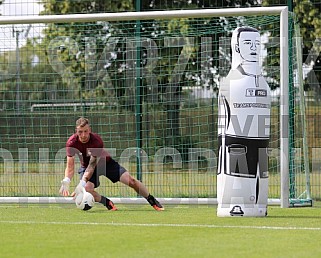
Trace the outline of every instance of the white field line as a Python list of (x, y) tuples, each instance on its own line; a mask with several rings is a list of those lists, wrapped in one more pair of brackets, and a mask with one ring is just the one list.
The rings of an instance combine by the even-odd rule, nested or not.
[(63, 225), (82, 225), (105, 226), (123, 226), (146, 227), (180, 227), (185, 228), (183, 227), (190, 228), (229, 228), (234, 229), (232, 228), (239, 229), (258, 229), (265, 230), (263, 229), (274, 230), (294, 230), (315, 231), (321, 231), (321, 227), (312, 228), (314, 227), (291, 227), (269, 226), (244, 226), (222, 225), (196, 224), (164, 224), (158, 223), (154, 224), (142, 223), (132, 223), (98, 222), (70, 222), (48, 221), (0, 221), (1, 224), (32, 224)]

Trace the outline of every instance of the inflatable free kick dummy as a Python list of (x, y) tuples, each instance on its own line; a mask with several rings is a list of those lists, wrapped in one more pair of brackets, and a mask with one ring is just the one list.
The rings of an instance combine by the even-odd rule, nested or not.
[(218, 132), (219, 148), (218, 163), (217, 186), (217, 195), (218, 203), (217, 216), (223, 217), (238, 216), (267, 216), (268, 186), (268, 155), (267, 150), (269, 142), (270, 113), (271, 99), (269, 86), (261, 74), (261, 69), (259, 61), (260, 55), (260, 35), (258, 30), (250, 27), (239, 27), (233, 31), (231, 42), (232, 52), (232, 67), (227, 76), (222, 81), (220, 85), (219, 96)]

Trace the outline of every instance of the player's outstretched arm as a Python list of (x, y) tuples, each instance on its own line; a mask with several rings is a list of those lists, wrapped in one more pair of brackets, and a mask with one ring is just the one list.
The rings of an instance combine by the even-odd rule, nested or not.
[(67, 163), (65, 171), (65, 177), (61, 182), (61, 186), (59, 192), (61, 195), (65, 196), (69, 196), (70, 194), (69, 190), (70, 186), (70, 182), (74, 174), (74, 157), (71, 157), (67, 156)]

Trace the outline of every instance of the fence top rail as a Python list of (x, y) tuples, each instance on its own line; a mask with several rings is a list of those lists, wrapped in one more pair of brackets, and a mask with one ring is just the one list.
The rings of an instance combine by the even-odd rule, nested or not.
[(143, 20), (162, 19), (185, 18), (219, 17), (226, 17), (246, 15), (246, 16), (265, 15), (277, 15), (284, 11), (288, 10), (288, 6), (279, 6), (275, 7), (261, 7), (239, 8), (213, 9), (184, 10), (153, 11), (133, 12), (102, 13), (86, 14), (49, 15), (29, 16), (0, 16), (0, 25), (11, 24), (29, 24), (42, 23), (75, 22), (104, 21), (116, 21)]
[(78, 102), (76, 103), (55, 103), (37, 104), (32, 104), (30, 110), (32, 112), (33, 112), (35, 108), (46, 108), (63, 107), (74, 107), (74, 111), (75, 109), (76, 111), (77, 107), (84, 106), (105, 106), (106, 104), (102, 102), (88, 102), (82, 103)]

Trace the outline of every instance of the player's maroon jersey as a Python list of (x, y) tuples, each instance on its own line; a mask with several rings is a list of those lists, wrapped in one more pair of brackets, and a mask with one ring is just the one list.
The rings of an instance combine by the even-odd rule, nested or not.
[(90, 156), (94, 156), (102, 158), (106, 158), (107, 161), (110, 157), (110, 156), (106, 150), (104, 150), (104, 144), (100, 136), (96, 134), (92, 133), (90, 133), (90, 138), (88, 142), (84, 143), (81, 142), (77, 134), (73, 134), (67, 141), (66, 146), (66, 150), (67, 156), (73, 157), (72, 156), (78, 155), (78, 156), (83, 167), (87, 167), (89, 163), (90, 157)]

